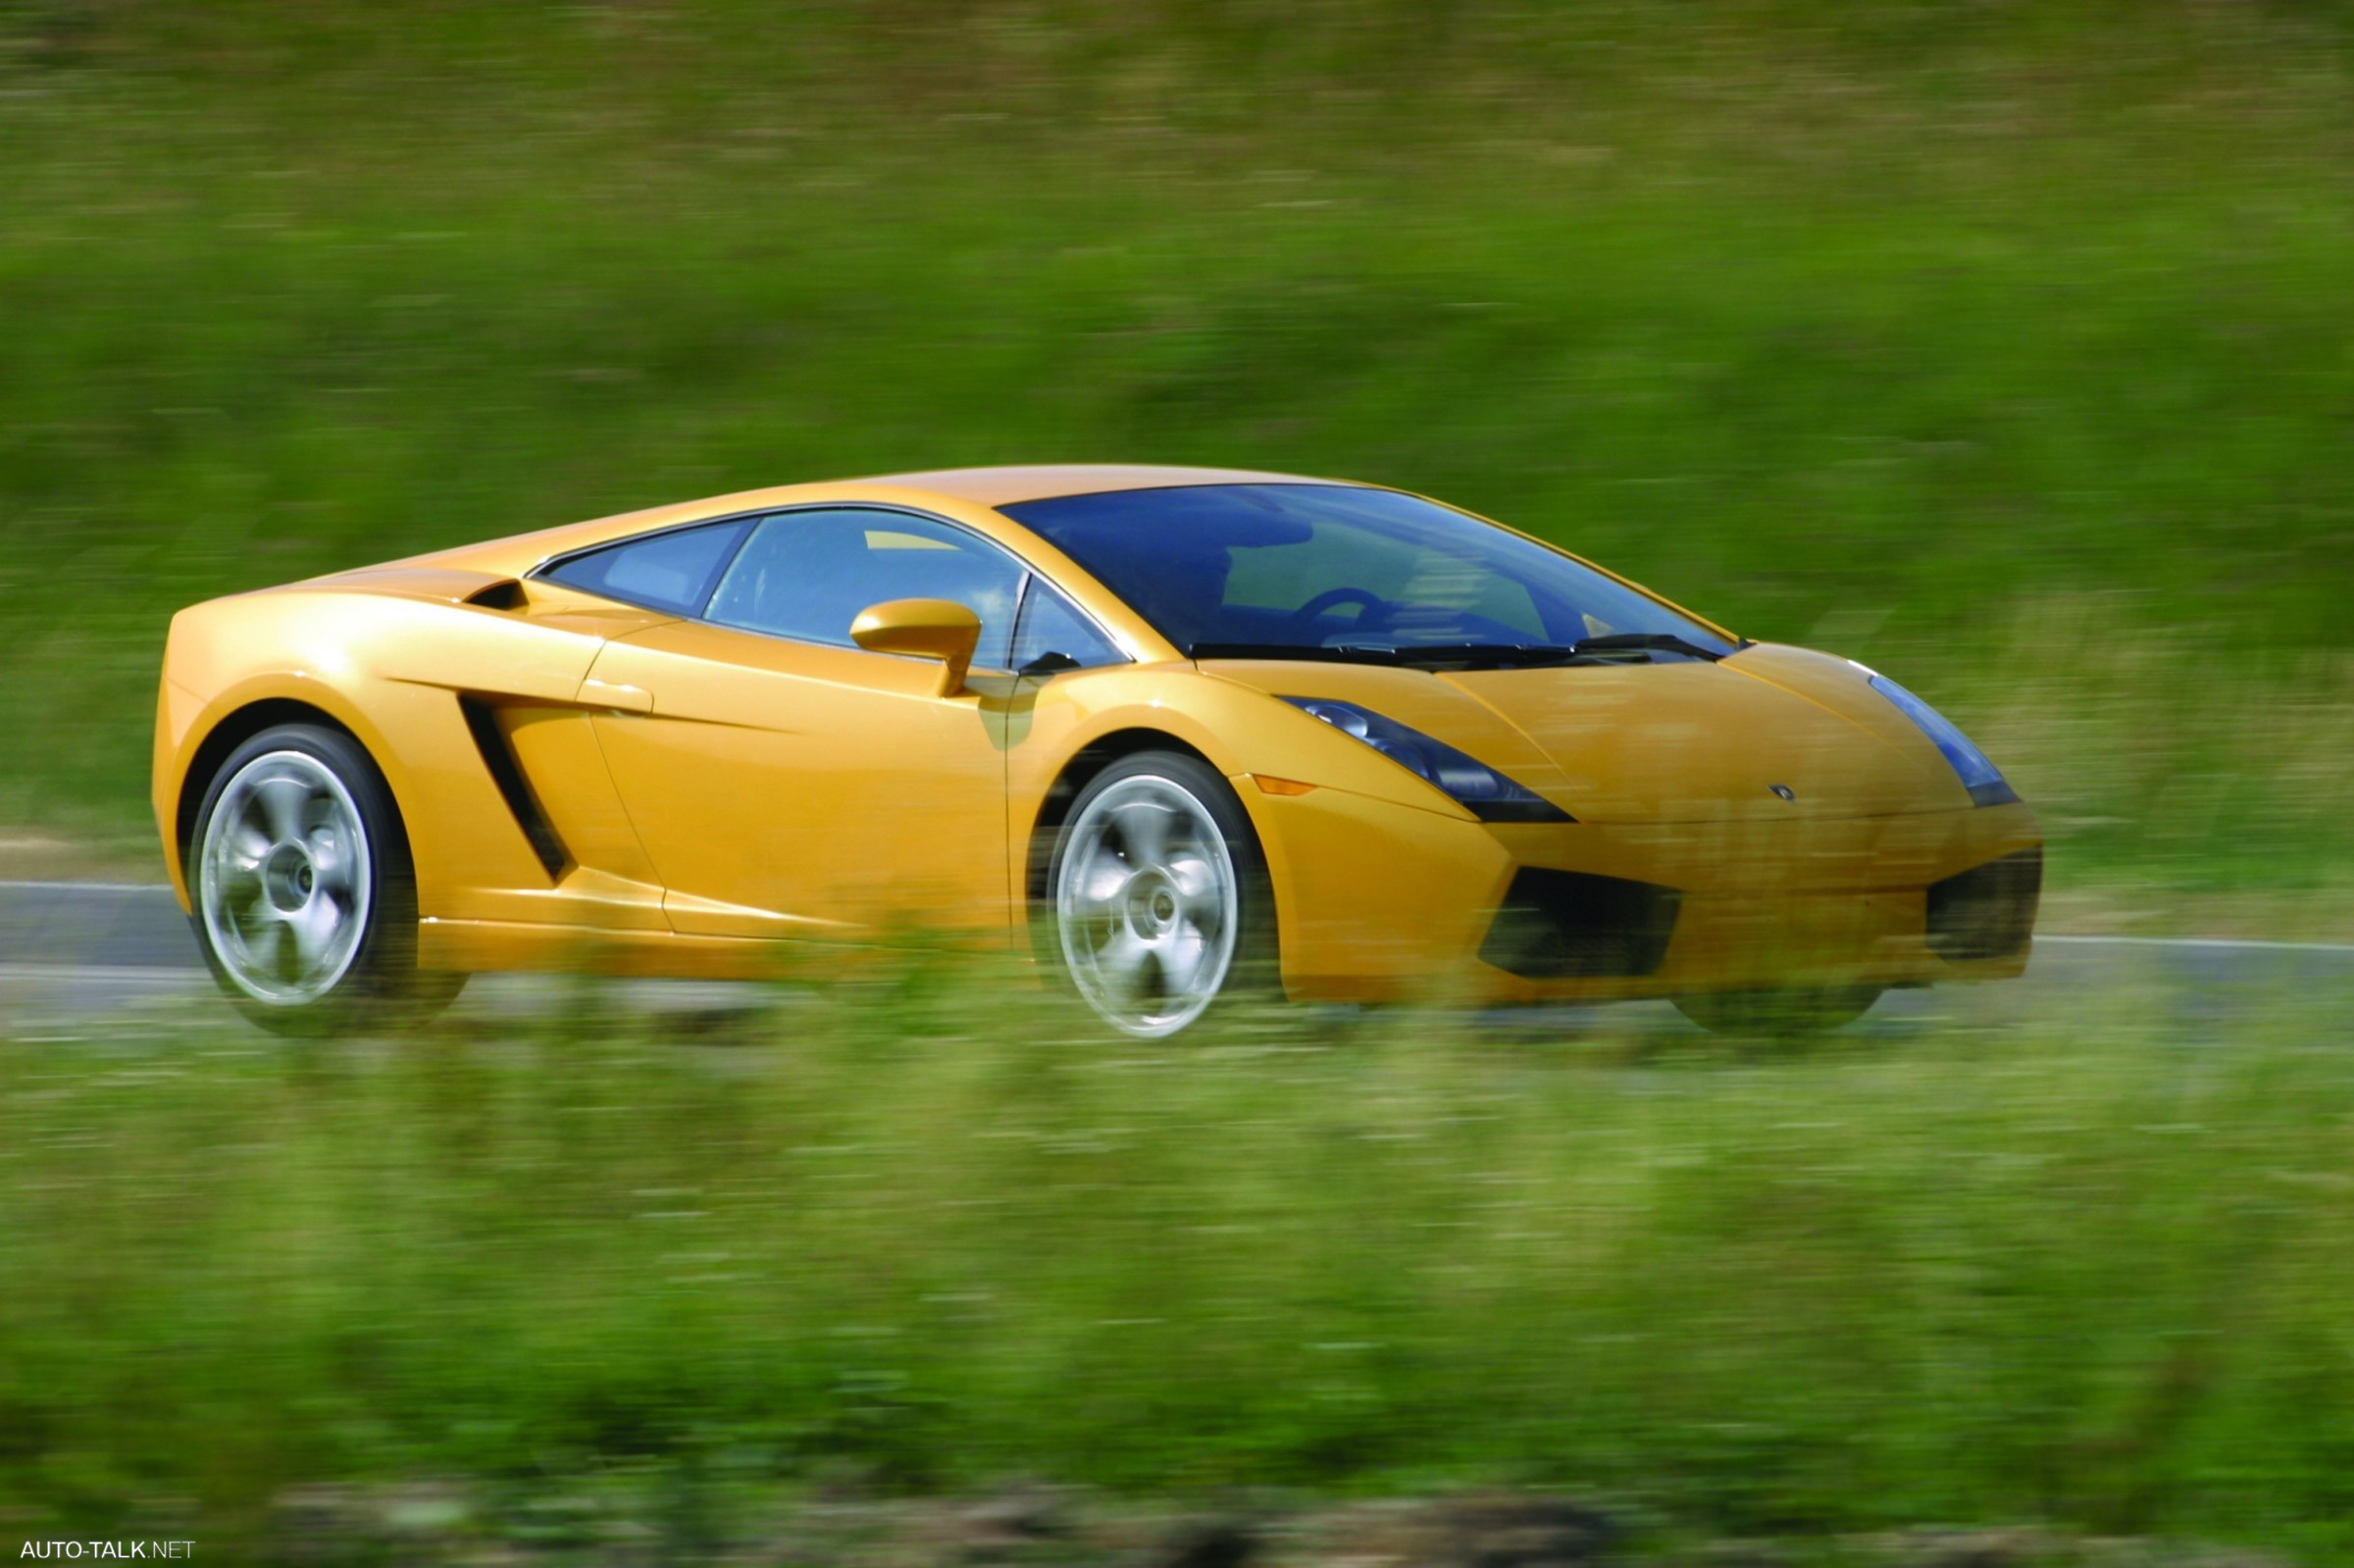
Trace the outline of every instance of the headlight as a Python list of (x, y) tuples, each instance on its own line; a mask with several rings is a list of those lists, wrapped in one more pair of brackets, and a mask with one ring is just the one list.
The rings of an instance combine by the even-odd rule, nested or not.
[(1954, 769), (1975, 805), (1998, 805), (2017, 801), (2019, 796), (1992, 762), (1960, 730), (1922, 700), (1889, 679), (1875, 674), (1870, 677), (1870, 685), (1906, 714), (1929, 738)]
[(1485, 822), (1569, 822), (1575, 819), (1527, 787), (1462, 752), (1397, 722), (1354, 704), (1331, 699), (1288, 696), (1280, 698), (1361, 741), (1450, 796)]

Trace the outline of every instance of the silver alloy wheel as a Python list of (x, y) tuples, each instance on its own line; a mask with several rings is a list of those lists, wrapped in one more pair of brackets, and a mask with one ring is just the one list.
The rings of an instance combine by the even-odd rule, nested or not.
[(1240, 919), (1239, 879), (1223, 834), (1207, 808), (1192, 792), (1170, 779), (1143, 773), (1114, 783), (1089, 802), (1068, 829), (1055, 894), (1058, 936), (1066, 967), (1082, 996), (1107, 1021), (1128, 1035), (1150, 1038), (1172, 1035), (1197, 1019), (1218, 995), (1233, 963)]
[(359, 809), (346, 785), (326, 763), (304, 751), (271, 751), (245, 764), (224, 786), (208, 820), (196, 866), (197, 902), (212, 946), (230, 981), (257, 1001), (291, 1008), (316, 1001), (334, 988), (352, 967), (368, 926), (374, 890), (369, 839)]

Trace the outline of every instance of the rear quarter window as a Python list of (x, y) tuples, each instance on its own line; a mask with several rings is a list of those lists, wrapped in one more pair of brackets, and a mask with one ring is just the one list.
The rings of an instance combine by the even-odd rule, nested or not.
[(719, 577), (743, 537), (749, 522), (738, 520), (671, 531), (615, 543), (563, 560), (539, 574), (543, 579), (600, 596), (687, 616), (699, 614)]

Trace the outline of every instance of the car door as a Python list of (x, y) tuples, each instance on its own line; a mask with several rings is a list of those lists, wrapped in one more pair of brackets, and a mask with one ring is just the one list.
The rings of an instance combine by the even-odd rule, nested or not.
[[(935, 518), (878, 507), (825, 506), (780, 512), (758, 520), (717, 583), (701, 618), (657, 625), (608, 642), (589, 674), (595, 689), (612, 697), (594, 725), (612, 779), (662, 883), (671, 924), (684, 934), (868, 942), (1007, 929), (1012, 913), (1005, 881), (1004, 760), (1006, 704), (1015, 682), (1004, 670), (1025, 566), (994, 543)], [(983, 623), (971, 676), (945, 693), (940, 662), (860, 650), (848, 635), (855, 615), (877, 602), (913, 597), (947, 598), (971, 607)]]

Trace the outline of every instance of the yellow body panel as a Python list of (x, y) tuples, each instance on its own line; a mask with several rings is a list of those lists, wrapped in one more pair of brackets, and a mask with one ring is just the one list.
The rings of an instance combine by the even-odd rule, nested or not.
[[(1970, 798), (1948, 765), (1899, 714), (1903, 734), (1893, 736), (1853, 715), (1869, 711), (1862, 700), (1832, 708), (1750, 673), (1754, 659), (1780, 675), (1794, 650), (1760, 646), (1718, 663), (1519, 669), (1438, 674), (1404, 669), (1278, 661), (1210, 661), (1203, 670), (1271, 694), (1336, 698), (1357, 703), (1458, 746), (1568, 809), (1581, 823), (1710, 823), (1732, 817), (1774, 821), (1966, 809)], [(1867, 678), (1843, 660), (1839, 664), (1860, 690)], [(1794, 790), (1788, 801), (1771, 792), (1777, 783)], [(1869, 707), (1895, 708), (1873, 694)]]
[[(461, 969), (592, 964), (639, 973), (760, 974), (844, 946), (946, 939), (1028, 949), (1028, 911), (1057, 812), (1091, 762), (1142, 744), (1193, 750), (1231, 781), (1266, 854), (1286, 987), (1297, 996), (1374, 1000), (1435, 991), (1487, 1001), (1647, 995), (1800, 981), (1911, 984), (2016, 974), (2022, 957), (1955, 962), (1928, 950), (1922, 932), (1928, 885), (2040, 841), (2026, 806), (1974, 807), (1932, 744), (1847, 661), (1799, 649), (1752, 646), (1721, 662), (1435, 674), (1344, 664), (1185, 660), (1135, 611), (997, 505), (1087, 490), (1286, 478), (1201, 470), (1036, 469), (971, 471), (755, 491), (555, 529), (192, 607), (174, 620), (158, 705), (153, 798), (176, 886), (186, 826), (225, 747), (261, 714), (313, 710), (351, 732), (385, 773), (416, 860), (424, 962)], [(529, 575), (553, 555), (658, 529), (818, 502), (916, 510), (989, 537), (1065, 591), (1132, 662), (1028, 678), (978, 670), (944, 693), (941, 662), (739, 631), (607, 601)], [(1636, 979), (1523, 980), (1480, 959), (1490, 922), (1520, 868), (1588, 873), (1679, 888), (1681, 909), (1658, 971)], [(1280, 695), (1355, 701), (1467, 751), (1567, 811), (1573, 823), (1492, 824)]]
[(593, 721), (614, 780), (664, 885), (673, 928), (705, 936), (868, 940), (897, 920), (920, 919), (935, 930), (980, 930), (998, 936), (1009, 920), (1004, 885), (1002, 708), (968, 685), (943, 697), (937, 662), (803, 642), (709, 625), (673, 622), (607, 643), (592, 669), (596, 680), (648, 692), (650, 712), (601, 711)]

